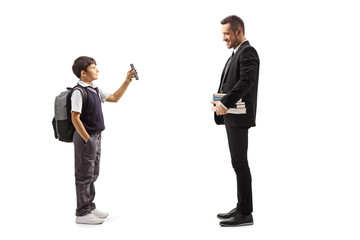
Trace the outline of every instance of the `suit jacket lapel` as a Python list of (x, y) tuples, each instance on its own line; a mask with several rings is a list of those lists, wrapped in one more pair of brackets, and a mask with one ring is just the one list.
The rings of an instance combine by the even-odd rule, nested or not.
[[(225, 73), (226, 64), (224, 70), (223, 70), (224, 72), (222, 80), (223, 82), (226, 78), (227, 74), (234, 63), (235, 62), (234, 60), (238, 58), (239, 58), (239, 53), (240, 55), (241, 50), (244, 46), (249, 45), (249, 42), (247, 41), (243, 43), (239, 48), (234, 55), (232, 59), (232, 61), (229, 66), (226, 72)], [(229, 59), (228, 62), (230, 59), (229, 57)]]
[[(225, 73), (226, 67), (227, 65), (230, 60), (231, 57), (230, 56), (226, 63), (223, 70), (221, 79), (222, 81), (225, 77), (226, 73), (227, 73), (230, 66), (228, 68), (226, 72)], [(234, 54), (233, 58), (235, 56)]]

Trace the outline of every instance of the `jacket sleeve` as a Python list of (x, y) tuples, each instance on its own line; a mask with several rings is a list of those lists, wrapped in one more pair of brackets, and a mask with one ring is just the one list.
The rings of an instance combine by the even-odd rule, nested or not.
[(237, 101), (244, 97), (250, 90), (254, 86), (256, 79), (256, 73), (259, 65), (259, 61), (256, 50), (252, 47), (246, 47), (241, 54), (238, 64), (239, 64), (240, 76), (233, 88), (221, 99), (221, 103), (228, 108), (233, 107)]

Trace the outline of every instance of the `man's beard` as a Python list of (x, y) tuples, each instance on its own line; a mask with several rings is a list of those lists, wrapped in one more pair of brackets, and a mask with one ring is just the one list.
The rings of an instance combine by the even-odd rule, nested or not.
[(239, 42), (239, 40), (235, 35), (235, 40), (231, 45), (229, 48), (234, 48), (234, 46), (237, 46)]

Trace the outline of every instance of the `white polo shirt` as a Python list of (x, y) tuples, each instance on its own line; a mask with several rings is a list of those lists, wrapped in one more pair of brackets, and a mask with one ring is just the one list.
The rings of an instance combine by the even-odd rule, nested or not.
[[(81, 113), (83, 101), (82, 95), (80, 91), (78, 89), (74, 91), (71, 97), (71, 111)], [(105, 102), (106, 100), (110, 95), (111, 94), (103, 91), (93, 83), (93, 85), (92, 87), (86, 83), (82, 81), (79, 81), (78, 84), (84, 87), (89, 87), (88, 90), (96, 92), (96, 91), (93, 89), (98, 88), (99, 95), (101, 102)]]

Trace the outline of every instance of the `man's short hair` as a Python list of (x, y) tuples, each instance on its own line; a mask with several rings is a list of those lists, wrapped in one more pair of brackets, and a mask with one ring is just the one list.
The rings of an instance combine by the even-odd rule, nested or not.
[(230, 15), (222, 20), (221, 23), (223, 25), (229, 23), (230, 23), (230, 27), (233, 32), (235, 33), (237, 29), (241, 28), (243, 32), (244, 36), (245, 34), (245, 29), (243, 20), (239, 17), (235, 15)]
[(80, 80), (81, 76), (81, 72), (82, 70), (87, 71), (88, 66), (92, 65), (90, 64), (95, 64), (96, 66), (96, 62), (93, 58), (85, 56), (81, 56), (76, 59), (75, 60), (72, 67), (73, 72)]

